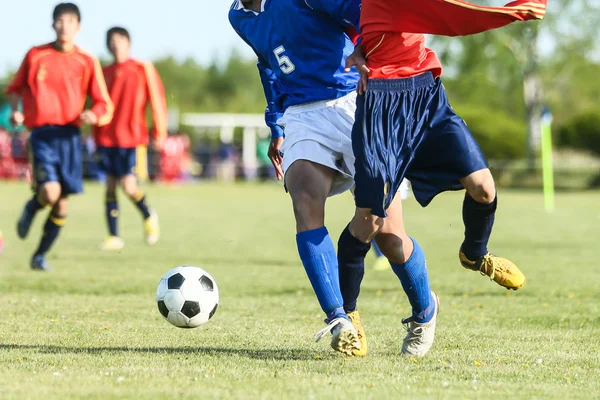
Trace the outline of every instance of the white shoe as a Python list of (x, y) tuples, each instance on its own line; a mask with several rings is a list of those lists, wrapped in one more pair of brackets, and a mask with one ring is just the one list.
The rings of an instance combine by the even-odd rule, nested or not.
[(144, 228), (145, 240), (148, 245), (154, 245), (158, 242), (160, 235), (159, 223), (157, 214), (154, 210), (150, 210), (150, 215), (144, 222)]
[(439, 298), (435, 292), (430, 292), (434, 301), (435, 311), (431, 321), (424, 323), (413, 322), (412, 317), (402, 321), (406, 327), (407, 333), (404, 339), (402, 347), (402, 354), (405, 355), (417, 357), (423, 357), (431, 348), (434, 341), (437, 317), (439, 310)]
[(331, 347), (335, 350), (345, 354), (351, 356), (355, 350), (360, 350), (361, 348), (357, 330), (349, 320), (344, 318), (335, 318), (324, 328), (315, 335), (316, 342), (319, 342), (329, 331), (332, 334)]
[(115, 251), (123, 249), (124, 245), (124, 243), (123, 239), (117, 236), (109, 236), (109, 237), (105, 239), (103, 243), (100, 245), (100, 249), (106, 251)]

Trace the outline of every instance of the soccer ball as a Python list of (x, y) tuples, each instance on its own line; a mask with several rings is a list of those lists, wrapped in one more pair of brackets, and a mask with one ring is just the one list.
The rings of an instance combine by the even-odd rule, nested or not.
[(219, 299), (218, 287), (214, 279), (207, 272), (200, 268), (192, 266), (181, 266), (173, 269), (164, 275), (157, 287), (156, 297), (158, 308), (162, 316), (174, 326), (182, 328), (195, 328), (207, 322), (211, 319), (217, 310)]

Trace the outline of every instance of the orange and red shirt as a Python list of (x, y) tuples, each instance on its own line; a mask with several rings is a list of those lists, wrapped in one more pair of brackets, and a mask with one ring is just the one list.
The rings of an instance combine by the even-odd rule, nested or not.
[(80, 115), (84, 109), (87, 95), (94, 101), (91, 110), (98, 118), (98, 125), (104, 125), (110, 122), (113, 114), (113, 104), (110, 99), (99, 62), (95, 57), (77, 47), (68, 52), (62, 52), (54, 48), (52, 43), (30, 49), (15, 76), (6, 89), (6, 94), (18, 94), (22, 99), (25, 120), (23, 124), (30, 129), (46, 125), (67, 125), (80, 126)]
[(426, 47), (424, 34), (432, 34), (450, 36), (470, 35), (501, 27), (516, 21), (521, 21), (544, 18), (547, 0), (518, 0), (507, 4), (503, 7), (493, 7), (479, 6), (460, 0), (363, 0), (361, 16), (361, 41), (363, 50), (367, 58), (367, 64), (371, 71), (370, 78), (406, 78), (430, 71), (437, 77), (442, 74), (441, 64), (434, 52)]
[(122, 63), (114, 63), (105, 67), (103, 71), (107, 82), (110, 96), (115, 105), (115, 112), (111, 123), (95, 129), (95, 138), (97, 146), (110, 147), (133, 148), (139, 145), (146, 145), (149, 139), (148, 128), (146, 122), (146, 107), (149, 103), (152, 113), (153, 125), (152, 136), (156, 138), (165, 137), (167, 133), (167, 109), (163, 84), (153, 64), (140, 62), (132, 59)]

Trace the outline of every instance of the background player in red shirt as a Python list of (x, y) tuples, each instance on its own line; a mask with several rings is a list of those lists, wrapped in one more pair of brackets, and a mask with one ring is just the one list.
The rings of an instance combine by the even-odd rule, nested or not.
[[(83, 189), (80, 124), (102, 125), (111, 121), (113, 109), (98, 60), (74, 45), (74, 39), (80, 28), (80, 11), (74, 3), (61, 3), (56, 6), (53, 13), (53, 27), (56, 33), (56, 40), (51, 43), (32, 48), (27, 54), (16, 75), (7, 88), (12, 108), (12, 122), (17, 125), (24, 124), (32, 131), (29, 142), (32, 153), (35, 195), (26, 204), (17, 225), (19, 237), (26, 238), (35, 214), (47, 205), (52, 208), (44, 226), (42, 239), (31, 260), (31, 268), (39, 270), (49, 269), (44, 257), (56, 239), (66, 219), (69, 195), (81, 193)], [(84, 106), (88, 94), (93, 102), (92, 108), (84, 111)], [(24, 113), (18, 112), (18, 105), (22, 99)]]
[(167, 110), (163, 85), (155, 68), (149, 63), (144, 63), (130, 58), (130, 34), (125, 28), (114, 27), (107, 31), (107, 46), (115, 61), (103, 69), (111, 98), (115, 105), (115, 112), (111, 123), (95, 129), (95, 137), (100, 168), (107, 174), (106, 199), (106, 215), (109, 232), (109, 236), (100, 247), (105, 250), (117, 250), (123, 248), (124, 242), (119, 236), (117, 223), (119, 212), (116, 194), (116, 188), (119, 183), (128, 197), (132, 200), (143, 216), (146, 242), (151, 246), (159, 240), (159, 229), (157, 213), (147, 205), (145, 193), (139, 188), (135, 173), (136, 161), (136, 150), (141, 149), (145, 152), (149, 139), (148, 128), (146, 122), (146, 107), (149, 103), (152, 112), (154, 147), (159, 148), (167, 133)]
[[(546, 0), (519, 0), (502, 7), (483, 7), (457, 0), (363, 0), (361, 16), (362, 49), (367, 59), (365, 67), (359, 57), (350, 56), (346, 66), (358, 64), (360, 69), (368, 73), (369, 79), (360, 85), (352, 141), (355, 158), (355, 193), (356, 213), (349, 227), (350, 234), (360, 241), (369, 242), (385, 224), (389, 224), (386, 211), (403, 179), (409, 178), (415, 197), (424, 208), (438, 194), (447, 190), (467, 189), (462, 209), (466, 236), (459, 252), (460, 263), (466, 268), (480, 272), (505, 288), (517, 290), (525, 285), (525, 277), (513, 263), (490, 253), (487, 248), (497, 204), (494, 181), (483, 155), (464, 122), (449, 105), (441, 80), (442, 67), (435, 53), (426, 47), (423, 32), (453, 36), (471, 34), (503, 26), (518, 20), (541, 19), (545, 12)], [(438, 301), (430, 290), (427, 279), (424, 253), (415, 240), (407, 236), (401, 220), (396, 235), (388, 235), (378, 243), (384, 255), (392, 261), (392, 268), (402, 282), (413, 309), (413, 316), (403, 321), (409, 325), (402, 350), (420, 357), (428, 352), (434, 340)], [(405, 275), (420, 283), (409, 287), (405, 286)]]

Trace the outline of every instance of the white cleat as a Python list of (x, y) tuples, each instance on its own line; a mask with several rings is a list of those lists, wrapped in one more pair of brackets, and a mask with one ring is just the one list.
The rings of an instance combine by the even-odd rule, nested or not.
[(434, 301), (435, 310), (434, 315), (430, 321), (425, 323), (420, 323), (414, 322), (411, 317), (402, 321), (406, 325), (407, 334), (404, 339), (402, 347), (402, 354), (415, 357), (421, 357), (425, 356), (432, 346), (434, 341), (437, 317), (439, 310), (439, 298), (435, 292), (430, 292)]
[(150, 216), (144, 222), (144, 228), (145, 240), (148, 245), (154, 245), (158, 242), (160, 235), (159, 223), (157, 214), (154, 210), (150, 210)]
[(319, 342), (329, 331), (332, 334), (331, 347), (335, 350), (349, 356), (353, 355), (353, 351), (362, 349), (361, 347), (357, 331), (353, 324), (348, 320), (344, 318), (336, 318), (329, 322), (327, 326), (318, 332), (315, 336), (316, 342)]

